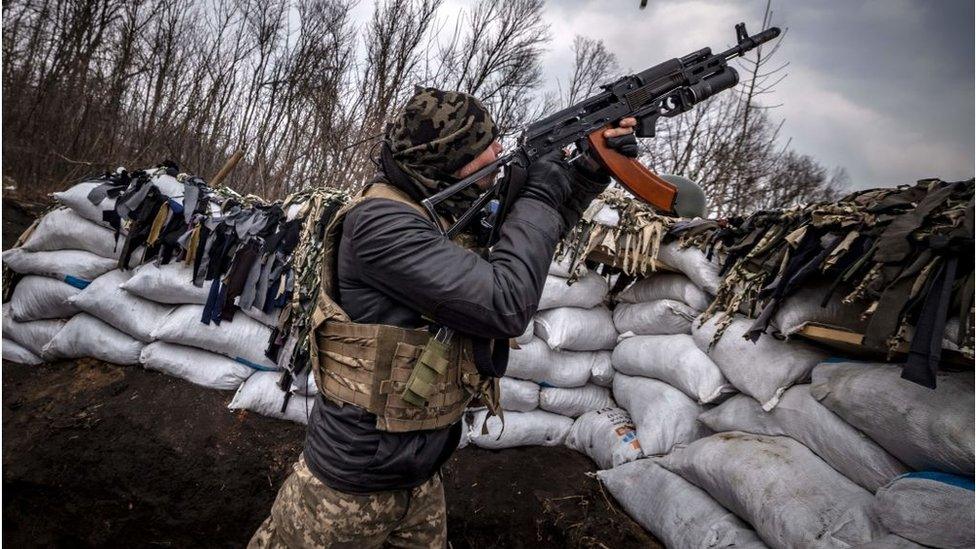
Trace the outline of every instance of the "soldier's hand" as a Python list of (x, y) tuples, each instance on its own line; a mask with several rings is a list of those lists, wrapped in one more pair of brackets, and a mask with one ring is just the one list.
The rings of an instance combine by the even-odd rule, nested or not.
[(629, 117), (621, 120), (616, 128), (612, 128), (604, 131), (603, 136), (605, 137), (607, 146), (628, 157), (632, 158), (636, 158), (639, 152), (637, 140), (633, 129), (637, 123), (636, 118)]

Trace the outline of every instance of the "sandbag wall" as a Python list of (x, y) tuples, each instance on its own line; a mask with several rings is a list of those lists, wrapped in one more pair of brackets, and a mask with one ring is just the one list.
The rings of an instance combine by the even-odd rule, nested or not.
[[(634, 419), (645, 458), (607, 468), (597, 475), (628, 513), (670, 547), (862, 547), (972, 547), (974, 543), (973, 472), (974, 392), (973, 373), (941, 373), (934, 391), (901, 378), (901, 365), (859, 362), (837, 357), (795, 339), (781, 340), (765, 334), (754, 343), (745, 338), (754, 321), (737, 315), (725, 326), (721, 315), (689, 321), (690, 333), (641, 335), (641, 314), (646, 314), (650, 331), (677, 330), (689, 313), (680, 303), (694, 308), (698, 294), (678, 291), (680, 275), (657, 274), (640, 281), (621, 293), (613, 315), (622, 338), (614, 350), (614, 398)], [(785, 307), (780, 317), (800, 321), (804, 311)]]
[[(315, 389), (307, 377), (292, 383), (287, 392), (278, 387), (283, 373), (265, 353), (280, 311), (281, 300), (257, 306), (262, 301), (251, 299), (249, 307), (241, 308), (241, 298), (219, 312), (213, 311), (214, 296), (225, 284), (193, 276), (191, 265), (176, 258), (165, 264), (155, 261), (137, 265), (147, 243), (137, 249), (125, 250), (125, 234), (118, 236), (105, 219), (105, 212), (115, 211), (115, 198), (91, 194), (103, 181), (84, 182), (54, 196), (59, 205), (38, 220), (20, 246), (2, 253), (4, 265), (21, 276), (3, 307), (3, 358), (27, 365), (47, 361), (88, 357), (119, 365), (139, 365), (216, 390), (237, 390), (229, 407), (305, 423)], [(162, 228), (183, 211), (185, 186), (163, 167), (151, 172), (151, 184), (160, 194), (169, 214), (161, 216)], [(212, 209), (215, 218), (220, 215), (219, 208)]]
[(506, 376), (500, 380), (502, 417), (488, 417), (487, 409), (476, 411), (470, 419), (470, 442), (482, 448), (498, 449), (526, 445), (559, 445), (565, 442), (576, 419), (590, 412), (614, 406), (610, 391), (613, 373), (609, 358), (617, 336), (606, 301), (609, 287), (604, 277), (581, 266), (571, 283), (568, 261), (552, 263), (546, 280), (538, 312), (522, 336), (515, 340), (515, 349), (511, 350)]

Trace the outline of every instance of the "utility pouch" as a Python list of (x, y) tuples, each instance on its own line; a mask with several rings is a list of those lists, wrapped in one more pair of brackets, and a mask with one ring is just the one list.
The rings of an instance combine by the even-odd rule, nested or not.
[(449, 354), (451, 350), (451, 341), (445, 343), (432, 336), (414, 366), (402, 395), (403, 400), (415, 406), (422, 408), (426, 406), (430, 397), (435, 391), (435, 385), (439, 380), (443, 380), (449, 366)]

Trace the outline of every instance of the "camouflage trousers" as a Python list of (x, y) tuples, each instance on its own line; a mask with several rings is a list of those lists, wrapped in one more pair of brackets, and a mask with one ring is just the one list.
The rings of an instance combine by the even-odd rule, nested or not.
[(442, 548), (446, 546), (446, 508), (442, 481), (439, 473), (423, 484), (412, 489), (379, 492), (368, 494), (349, 494), (332, 489), (320, 481), (311, 473), (302, 457), (294, 466), (294, 472), (285, 480), (272, 507), (270, 515), (254, 534), (248, 545), (248, 549), (269, 548), (363, 548), (386, 547), (413, 548)]

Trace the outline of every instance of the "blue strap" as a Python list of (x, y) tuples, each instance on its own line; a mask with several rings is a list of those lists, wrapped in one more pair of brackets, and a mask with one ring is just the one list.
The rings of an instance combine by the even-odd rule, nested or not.
[(921, 471), (917, 472), (906, 473), (898, 477), (898, 479), (907, 478), (916, 478), (934, 481), (974, 491), (974, 481), (972, 477), (964, 477), (947, 473), (934, 471)]
[(90, 283), (90, 281), (77, 277), (70, 275), (65, 275), (64, 282), (76, 288), (81, 289), (85, 289)]

